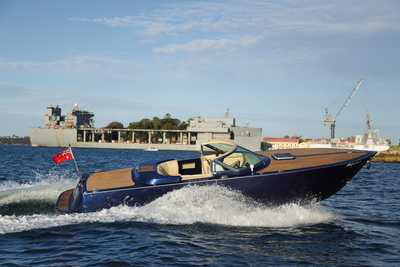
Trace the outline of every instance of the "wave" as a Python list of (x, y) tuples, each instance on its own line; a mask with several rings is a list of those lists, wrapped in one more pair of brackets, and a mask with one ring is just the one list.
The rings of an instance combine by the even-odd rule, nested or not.
[(14, 181), (7, 181), (0, 183), (0, 215), (11, 214), (24, 214), (45, 213), (54, 211), (54, 205), (56, 200), (60, 193), (69, 188), (75, 187), (77, 176), (68, 172), (53, 172), (51, 171), (44, 175), (36, 172), (36, 176), (32, 181), (19, 183)]
[(0, 234), (27, 231), (35, 229), (47, 228), (87, 223), (141, 222), (148, 222), (162, 224), (176, 224), (174, 225), (200, 223), (247, 227), (295, 227), (328, 222), (334, 219), (335, 215), (317, 204), (306, 206), (295, 204), (289, 204), (277, 207), (266, 207), (248, 199), (238, 192), (219, 186), (190, 186), (168, 193), (145, 206), (137, 207), (120, 206), (91, 213), (81, 214), (56, 214), (8, 215), (0, 216)]

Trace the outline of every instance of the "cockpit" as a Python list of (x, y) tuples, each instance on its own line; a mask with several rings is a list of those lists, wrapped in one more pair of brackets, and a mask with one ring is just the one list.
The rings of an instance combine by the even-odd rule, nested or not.
[(210, 163), (211, 171), (214, 175), (221, 176), (228, 176), (248, 175), (268, 166), (270, 162), (269, 158), (257, 154), (233, 143), (218, 141), (220, 142), (212, 142), (201, 145), (201, 149), (202, 157), (212, 159)]
[(201, 145), (201, 155), (199, 158), (184, 160), (169, 160), (158, 164), (157, 171), (160, 175), (167, 176), (180, 176), (184, 180), (197, 179), (211, 177), (219, 178), (224, 177), (229, 177), (254, 174), (257, 171), (269, 165), (270, 161), (268, 157), (258, 155), (251, 151), (230, 142), (219, 141), (217, 142), (210, 142)]

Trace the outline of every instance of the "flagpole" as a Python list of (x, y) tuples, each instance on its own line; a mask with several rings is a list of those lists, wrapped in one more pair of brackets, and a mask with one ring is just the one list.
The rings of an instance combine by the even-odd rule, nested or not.
[(77, 162), (73, 153), (71, 145), (69, 143), (69, 151), (71, 152), (72, 156), (75, 166), (78, 176), (82, 176), (80, 174), (80, 172)]

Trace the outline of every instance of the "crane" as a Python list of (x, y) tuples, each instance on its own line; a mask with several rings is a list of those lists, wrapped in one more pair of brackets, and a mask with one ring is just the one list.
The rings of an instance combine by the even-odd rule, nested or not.
[(364, 80), (360, 79), (356, 84), (349, 95), (348, 96), (345, 101), (337, 112), (335, 116), (333, 116), (330, 112), (329, 114), (328, 108), (325, 108), (325, 110), (324, 125), (330, 128), (331, 138), (332, 139), (336, 138), (335, 137), (335, 131), (337, 118), (340, 116), (343, 111), (350, 103), (352, 99), (355, 95), (359, 89)]

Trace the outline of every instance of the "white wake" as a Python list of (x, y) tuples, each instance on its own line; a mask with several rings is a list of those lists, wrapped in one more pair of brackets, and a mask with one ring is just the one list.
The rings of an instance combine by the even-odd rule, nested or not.
[(45, 175), (37, 173), (35, 179), (27, 183), (20, 183), (12, 181), (7, 181), (0, 184), (0, 206), (10, 204), (33, 201), (38, 201), (55, 202), (60, 193), (75, 186), (77, 177), (73, 174), (66, 172), (61, 173), (57, 172), (50, 172)]
[(302, 206), (295, 204), (289, 204), (273, 208), (262, 206), (247, 199), (240, 193), (218, 186), (190, 186), (171, 192), (142, 207), (134, 207), (120, 206), (97, 212), (82, 214), (66, 214), (62, 215), (52, 214), (40, 214), (20, 216), (0, 216), (0, 234), (27, 231), (34, 229), (46, 228), (77, 224), (98, 222), (102, 223), (123, 222), (149, 222), (163, 224), (186, 224), (203, 223), (233, 226), (256, 227), (294, 227), (328, 222), (334, 219), (335, 215), (331, 212), (318, 205)]

